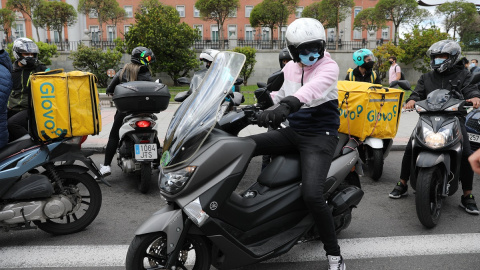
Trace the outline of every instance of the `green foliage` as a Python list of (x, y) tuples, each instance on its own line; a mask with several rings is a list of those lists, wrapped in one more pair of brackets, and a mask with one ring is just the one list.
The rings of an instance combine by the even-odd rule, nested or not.
[(377, 10), (378, 14), (383, 14), (386, 21), (392, 21), (394, 25), (394, 44), (397, 45), (398, 29), (401, 23), (405, 22), (411, 18), (416, 15), (416, 11), (418, 8), (418, 4), (416, 0), (380, 0), (375, 7)]
[(273, 42), (273, 33), (275, 28), (284, 25), (286, 25), (289, 15), (294, 13), (295, 8), (298, 4), (298, 0), (264, 0), (264, 1), (255, 6), (251, 12), (250, 17), (250, 23), (252, 27), (261, 27), (259, 26), (267, 27), (271, 29), (270, 33), (272, 42)]
[(391, 65), (388, 60), (390, 56), (396, 56), (400, 60), (404, 54), (404, 50), (390, 42), (384, 44), (376, 48), (372, 51), (377, 60), (375, 64), (374, 69), (378, 75), (378, 76), (382, 81), (385, 77)]
[(63, 41), (62, 35), (64, 27), (68, 27), (74, 25), (77, 20), (77, 14), (73, 6), (64, 2), (50, 1), (45, 1), (34, 11), (35, 23), (38, 25), (53, 30), (57, 31), (60, 41)]
[[(219, 27), (219, 34), (221, 40), (225, 40), (224, 35), (223, 26), (226, 19), (231, 13), (236, 11), (240, 7), (239, 0), (197, 0), (195, 4), (195, 8), (198, 9), (202, 18), (207, 21), (212, 21), (216, 22)], [(223, 43), (221, 43), (222, 49), (223, 47)]]
[(80, 45), (76, 51), (72, 51), (70, 57), (73, 61), (73, 67), (76, 69), (90, 72), (94, 74), (98, 79), (98, 87), (107, 87), (108, 83), (107, 69), (113, 69), (117, 70), (120, 63), (123, 54), (117, 51), (111, 51), (109, 48), (106, 52), (99, 48), (92, 48), (82, 45)]
[(465, 24), (460, 27), (460, 32), (461, 40), (467, 47), (472, 48), (476, 48), (476, 50), (480, 50), (480, 16), (476, 16), (474, 20)]
[(116, 37), (113, 41), (115, 45), (114, 50), (119, 52), (123, 54), (127, 53), (126, 52), (126, 45), (124, 40), (120, 38)]
[(245, 55), (246, 57), (245, 63), (241, 71), (239, 76), (244, 79), (244, 85), (246, 86), (249, 78), (254, 71), (254, 67), (256, 62), (256, 49), (255, 49), (251, 47), (237, 47), (232, 50), (235, 52), (240, 53)]
[[(35, 42), (39, 48), (39, 52), (38, 59), (39, 61), (47, 66), (51, 65), (52, 63), (51, 58), (58, 56), (57, 46), (54, 44), (50, 44), (39, 41), (40, 42)], [(11, 59), (12, 63), (14, 63), (15, 59), (13, 53), (13, 43), (9, 43), (6, 49)]]
[(435, 14), (445, 17), (444, 18), (443, 22), (445, 26), (445, 32), (449, 32), (452, 28), (454, 32), (453, 37), (455, 39), (457, 31), (459, 27), (468, 23), (475, 20), (475, 17), (479, 17), (478, 16), (475, 5), (472, 3), (467, 3), (464, 1), (456, 1), (452, 2), (447, 2), (438, 6), (437, 6)]
[(45, 0), (8, 0), (7, 3), (7, 8), (8, 8), (15, 11), (19, 11), (25, 14), (31, 19), (33, 24), (37, 31), (37, 40), (41, 40), (40, 39), (38, 28), (39, 27), (35, 22), (33, 14), (33, 11), (38, 8), (38, 6)]
[(378, 13), (377, 9), (373, 8), (368, 8), (359, 12), (356, 16), (354, 20), (354, 28), (359, 29), (370, 31), (376, 31), (381, 28), (385, 25), (385, 19), (382, 15)]
[(418, 71), (425, 73), (430, 70), (430, 65), (429, 67), (430, 60), (427, 56), (426, 53), (429, 47), (434, 43), (438, 41), (448, 39), (449, 35), (443, 32), (439, 29), (434, 27), (427, 29), (420, 29), (416, 26), (412, 31), (404, 34), (404, 39), (400, 39), (399, 43), (399, 47), (403, 49), (405, 52), (402, 58), (396, 58), (401, 62), (407, 64), (413, 64), (413, 68)]
[(9, 33), (11, 33), (11, 29), (15, 26), (15, 21), (16, 17), (14, 12), (12, 10), (4, 8), (0, 8), (0, 25), (4, 32), (6, 40), (8, 41), (9, 39)]
[(160, 72), (165, 72), (175, 81), (180, 77), (186, 76), (190, 70), (198, 69), (200, 63), (197, 59), (196, 55), (192, 47), (194, 40), (199, 38), (198, 30), (192, 28), (184, 22), (180, 24), (180, 18), (175, 8), (160, 3), (156, 5), (143, 6), (135, 15), (135, 23), (125, 37), (128, 53), (138, 46), (144, 46), (151, 49), (154, 53), (157, 61), (150, 65), (152, 69), (155, 73)]

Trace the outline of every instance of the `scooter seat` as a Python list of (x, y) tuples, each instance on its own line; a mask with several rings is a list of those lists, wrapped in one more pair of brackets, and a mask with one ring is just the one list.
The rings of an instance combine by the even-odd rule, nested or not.
[(36, 145), (36, 144), (31, 138), (28, 134), (18, 139), (7, 144), (4, 148), (0, 149), (0, 160), (2, 160), (20, 151), (20, 150), (28, 148)]
[(300, 158), (298, 154), (287, 154), (289, 155), (276, 156), (268, 166), (262, 171), (257, 180), (261, 184), (268, 187), (273, 188), (283, 186), (292, 183), (301, 181), (301, 175)]

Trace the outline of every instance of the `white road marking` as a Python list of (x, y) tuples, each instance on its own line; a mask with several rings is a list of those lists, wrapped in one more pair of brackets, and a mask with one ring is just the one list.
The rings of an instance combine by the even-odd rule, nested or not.
[[(345, 259), (361, 259), (431, 255), (480, 253), (480, 233), (466, 234), (421, 235), (388, 237), (344, 239), (338, 240)], [(61, 268), (76, 267), (95, 267), (124, 266), (128, 245), (76, 246), (67, 246), (34, 246), (22, 247), (18, 246), (8, 247), (0, 247), (0, 268), (26, 268), (57, 267)], [(288, 253), (268, 262), (300, 262), (325, 260), (323, 248), (320, 242), (311, 242), (296, 246)]]

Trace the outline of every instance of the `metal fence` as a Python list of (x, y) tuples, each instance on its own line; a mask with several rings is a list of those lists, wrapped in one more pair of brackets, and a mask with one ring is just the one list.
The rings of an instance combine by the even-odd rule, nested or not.
[[(199, 40), (194, 42), (193, 47), (195, 49), (221, 49), (221, 45), (222, 41), (218, 40), (215, 40), (206, 39), (202, 40)], [(223, 40), (224, 45), (223, 49), (228, 49), (229, 41), (227, 40)]]
[(238, 39), (237, 42), (237, 46), (240, 47), (250, 47), (261, 50), (262, 49), (283, 49), (285, 45), (284, 40), (250, 40)]

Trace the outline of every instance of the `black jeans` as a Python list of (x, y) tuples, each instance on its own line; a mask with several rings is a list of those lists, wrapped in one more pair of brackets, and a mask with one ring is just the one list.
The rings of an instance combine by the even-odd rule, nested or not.
[[(460, 180), (462, 184), (462, 190), (473, 190), (473, 178), (474, 174), (468, 159), (471, 153), (471, 149), (468, 134), (466, 130), (464, 122), (460, 119), (460, 125), (463, 136), (463, 148), (461, 161), (460, 174)], [(408, 181), (410, 177), (411, 172), (412, 156), (412, 138), (410, 138), (407, 144), (402, 161), (400, 179)]]
[(120, 138), (119, 135), (119, 131), (123, 123), (124, 118), (128, 115), (126, 113), (122, 113), (117, 110), (115, 115), (114, 117), (114, 121), (109, 135), (109, 139), (105, 150), (104, 166), (110, 166), (114, 155), (118, 146)]
[(22, 137), (25, 135), (29, 134), (28, 128), (28, 124), (29, 114), (27, 108), (26, 110), (18, 111), (8, 110), (8, 121), (7, 119), (8, 126), (9, 138), (9, 142), (13, 141)]
[(340, 248), (338, 244), (333, 218), (331, 211), (327, 204), (323, 194), (325, 182), (333, 157), (336, 146), (338, 142), (338, 137), (324, 134), (314, 134), (298, 133), (289, 127), (284, 129), (274, 130), (261, 134), (250, 136), (256, 143), (256, 149), (254, 155), (279, 155), (294, 152), (300, 152), (302, 172), (302, 190), (303, 198), (306, 204), (313, 216), (320, 233), (320, 237), (323, 243), (327, 255), (340, 256)]

